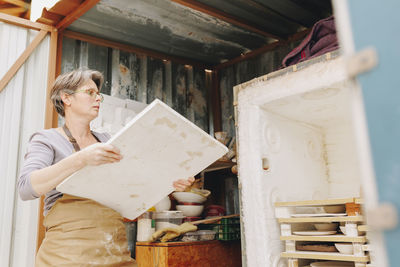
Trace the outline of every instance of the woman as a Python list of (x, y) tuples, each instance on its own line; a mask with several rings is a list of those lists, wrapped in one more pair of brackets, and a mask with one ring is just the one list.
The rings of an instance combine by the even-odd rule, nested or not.
[[(120, 161), (123, 157), (117, 147), (104, 143), (111, 137), (107, 134), (96, 133), (90, 130), (90, 122), (97, 117), (103, 97), (99, 92), (103, 82), (103, 77), (100, 72), (91, 70), (76, 70), (59, 76), (56, 80), (51, 91), (50, 98), (59, 114), (65, 118), (65, 123), (63, 127), (39, 131), (31, 136), (18, 184), (20, 196), (24, 200), (35, 199), (45, 194), (45, 204), (44, 208), (46, 235), (36, 257), (36, 266), (136, 266), (130, 256), (128, 249), (125, 230), (122, 218), (119, 213), (94, 201), (61, 193), (55, 190), (56, 186), (73, 173), (89, 165), (111, 164)], [(177, 191), (182, 191), (194, 181), (193, 177), (186, 180), (176, 180), (173, 185)]]

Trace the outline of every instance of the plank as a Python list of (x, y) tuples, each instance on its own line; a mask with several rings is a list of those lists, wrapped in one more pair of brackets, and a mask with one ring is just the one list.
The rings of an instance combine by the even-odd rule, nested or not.
[(155, 100), (149, 105), (121, 130), (107, 142), (119, 148), (124, 158), (118, 163), (95, 166), (87, 166), (69, 177), (56, 187), (58, 191), (77, 196), (92, 199), (119, 212), (123, 216), (129, 219), (134, 219), (154, 205), (164, 197), (173, 191), (172, 182), (180, 178), (194, 176), (227, 152), (227, 148), (175, 111), (159, 100)]
[(353, 203), (355, 202), (355, 198), (342, 198), (338, 199), (333, 199), (313, 200), (296, 201), (284, 202), (275, 202), (275, 207), (291, 207), (310, 206), (314, 206), (333, 205), (337, 205), (349, 203)]
[(310, 217), (290, 218), (278, 218), (278, 222), (281, 223), (296, 223), (315, 222), (361, 222), (364, 220), (363, 216), (344, 216), (342, 217)]
[(310, 259), (331, 260), (343, 261), (364, 262), (368, 262), (370, 257), (366, 256), (356, 256), (337, 253), (321, 252), (282, 252), (280, 257), (289, 258)]
[(292, 235), (290, 236), (282, 236), (281, 235), (280, 240), (284, 240), (305, 241), (311, 241), (332, 242), (356, 242), (363, 243), (367, 240), (365, 236), (351, 237), (350, 237), (343, 235), (337, 235), (317, 236), (302, 236)]

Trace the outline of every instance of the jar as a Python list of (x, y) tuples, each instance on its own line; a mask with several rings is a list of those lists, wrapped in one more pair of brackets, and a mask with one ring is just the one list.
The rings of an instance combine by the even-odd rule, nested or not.
[(165, 228), (175, 228), (182, 224), (182, 221), (184, 217), (182, 212), (180, 211), (163, 211), (161, 212), (156, 212), (155, 217), (155, 222), (156, 230), (159, 230)]
[(148, 241), (150, 240), (152, 235), (155, 231), (155, 225), (154, 216), (153, 212), (146, 212), (142, 214), (142, 215), (138, 217), (137, 226), (137, 241)]

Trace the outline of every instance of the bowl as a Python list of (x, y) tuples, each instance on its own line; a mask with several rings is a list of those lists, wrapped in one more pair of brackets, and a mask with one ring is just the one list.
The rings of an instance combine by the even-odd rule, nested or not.
[(340, 229), (343, 234), (346, 235), (346, 226), (339, 226)]
[(204, 207), (203, 205), (176, 205), (176, 209), (179, 211), (182, 211), (184, 216), (191, 217), (195, 217), (201, 215), (202, 211), (203, 211)]
[(154, 206), (156, 211), (158, 212), (161, 211), (166, 211), (170, 210), (171, 206), (171, 202), (168, 196), (165, 197), (161, 200)]
[(353, 253), (353, 247), (352, 243), (335, 243), (335, 246), (338, 251), (342, 254), (348, 254), (352, 255)]
[(198, 194), (190, 192), (175, 192), (172, 194), (175, 199), (180, 203), (188, 202), (189, 203), (203, 203), (208, 199)]
[(314, 226), (317, 230), (322, 231), (333, 231), (337, 229), (338, 224), (336, 223), (317, 223), (315, 224), (314, 225)]
[(323, 207), (326, 213), (345, 213), (345, 206), (343, 205), (328, 205)]

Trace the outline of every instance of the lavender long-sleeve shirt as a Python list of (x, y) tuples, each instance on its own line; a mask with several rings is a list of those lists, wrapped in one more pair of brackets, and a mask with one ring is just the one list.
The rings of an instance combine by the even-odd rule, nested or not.
[[(32, 187), (30, 176), (32, 172), (52, 165), (69, 156), (74, 152), (72, 144), (67, 139), (54, 129), (50, 129), (46, 130), (42, 130), (33, 134), (30, 138), (23, 166), (20, 172), (18, 183), (19, 194), (22, 200), (31, 200), (39, 197)], [(44, 216), (46, 215), (53, 205), (56, 200), (62, 196), (62, 193), (54, 189), (45, 194)], [(102, 133), (92, 132), (101, 142), (106, 142), (110, 137), (110, 135), (106, 133)]]

